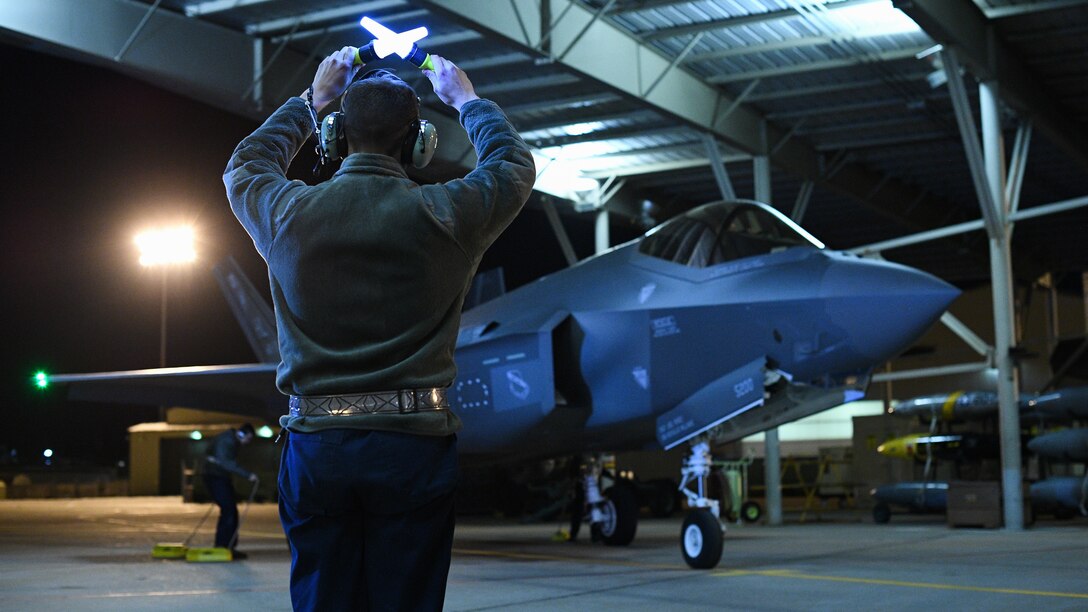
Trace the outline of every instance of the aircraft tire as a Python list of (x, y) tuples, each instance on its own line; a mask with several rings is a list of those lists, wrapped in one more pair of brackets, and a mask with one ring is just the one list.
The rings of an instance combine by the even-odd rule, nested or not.
[(689, 513), (682, 526), (680, 537), (680, 548), (685, 561), (692, 569), (711, 569), (717, 566), (720, 561), (723, 551), (723, 541), (724, 537), (721, 524), (711, 512), (702, 508), (698, 508)]
[(882, 502), (878, 502), (873, 509), (873, 519), (876, 524), (885, 524), (889, 522), (891, 517), (891, 510), (889, 504)]
[(763, 510), (760, 504), (757, 502), (749, 500), (742, 504), (740, 510), (740, 514), (743, 521), (747, 523), (754, 523), (762, 517)]
[(617, 484), (605, 490), (604, 494), (608, 499), (603, 508), (607, 517), (605, 522), (601, 525), (594, 525), (595, 534), (606, 544), (612, 546), (626, 546), (633, 541), (637, 528), (639, 508), (634, 492), (631, 487), (621, 484)]

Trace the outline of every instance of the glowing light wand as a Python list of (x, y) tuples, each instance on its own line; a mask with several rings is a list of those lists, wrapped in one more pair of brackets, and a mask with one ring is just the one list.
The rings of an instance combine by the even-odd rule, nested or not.
[(392, 31), (369, 17), (363, 17), (359, 24), (376, 37), (372, 42), (358, 49), (356, 53), (355, 64), (364, 64), (375, 59), (381, 59), (395, 54), (421, 69), (434, 70), (430, 55), (420, 49), (416, 43), (426, 37), (428, 32), (426, 27), (418, 27), (408, 31), (399, 33)]

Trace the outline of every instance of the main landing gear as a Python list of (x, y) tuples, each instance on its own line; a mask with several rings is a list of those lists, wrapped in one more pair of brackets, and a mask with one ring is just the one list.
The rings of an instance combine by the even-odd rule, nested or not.
[[(704, 440), (692, 444), (691, 453), (682, 467), (682, 482), (679, 489), (687, 498), (691, 510), (683, 524), (680, 537), (680, 546), (684, 560), (691, 567), (697, 569), (709, 569), (717, 566), (722, 556), (725, 527), (720, 520), (720, 509), (718, 500), (707, 497), (707, 478), (709, 477), (712, 463), (709, 444)], [(695, 490), (688, 488), (694, 484)]]
[(603, 541), (606, 545), (621, 546), (628, 545), (634, 539), (637, 527), (639, 509), (635, 493), (623, 480), (611, 479), (613, 483), (602, 492), (603, 471), (599, 457), (593, 457), (582, 464), (579, 486), (576, 486), (571, 523), (570, 537), (573, 541), (583, 521), (589, 524), (593, 541)]

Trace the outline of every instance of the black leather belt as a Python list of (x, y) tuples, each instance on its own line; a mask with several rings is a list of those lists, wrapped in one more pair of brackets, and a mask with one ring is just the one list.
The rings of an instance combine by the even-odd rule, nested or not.
[(321, 396), (290, 396), (289, 404), (291, 416), (349, 416), (365, 414), (388, 413), (403, 414), (450, 409), (444, 387), (443, 388), (413, 389), (361, 394)]

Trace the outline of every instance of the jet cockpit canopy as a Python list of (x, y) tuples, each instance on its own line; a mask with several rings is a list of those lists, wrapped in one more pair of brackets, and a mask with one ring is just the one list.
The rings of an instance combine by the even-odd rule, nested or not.
[(639, 246), (639, 251), (643, 254), (698, 268), (702, 268), (748, 257), (767, 254), (795, 246), (807, 246), (822, 249), (825, 245), (773, 207), (751, 200), (732, 200), (715, 202), (701, 206), (669, 220), (648, 233)]

